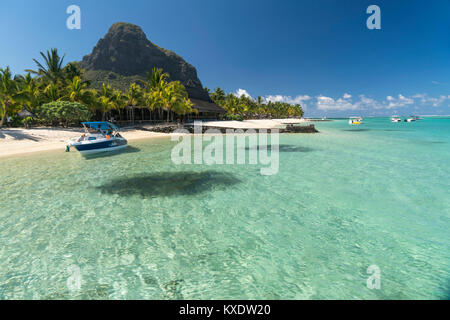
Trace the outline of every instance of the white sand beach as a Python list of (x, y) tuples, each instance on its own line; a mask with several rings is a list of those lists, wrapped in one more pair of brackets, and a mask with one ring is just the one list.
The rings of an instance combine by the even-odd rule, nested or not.
[[(68, 140), (76, 137), (83, 132), (83, 128), (33, 128), (29, 129), (19, 128), (4, 128), (0, 130), (0, 157), (4, 157), (43, 151), (54, 150), (60, 150), (64, 151)], [(291, 123), (298, 123), (307, 122), (303, 119), (275, 119), (271, 120), (256, 120), (234, 121), (203, 121), (202, 125), (207, 126), (224, 127), (228, 128), (243, 129), (258, 128), (263, 129), (282, 128)], [(131, 141), (139, 139), (145, 139), (170, 136), (170, 134), (123, 128), (120, 133), (128, 140)]]
[[(83, 128), (33, 128), (29, 129), (17, 128), (9, 128), (5, 129), (0, 129), (0, 158), (14, 155), (27, 154), (35, 152), (54, 150), (61, 149), (63, 152), (69, 139), (77, 137), (83, 132)], [(126, 129), (121, 131), (121, 134), (128, 140), (144, 139), (167, 136), (167, 134), (131, 129)]]

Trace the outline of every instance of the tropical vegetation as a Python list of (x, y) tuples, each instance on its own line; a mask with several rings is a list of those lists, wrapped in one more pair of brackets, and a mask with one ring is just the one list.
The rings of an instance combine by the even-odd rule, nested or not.
[[(40, 52), (42, 60), (32, 59), (36, 65), (36, 70), (28, 69), (26, 74), (13, 76), (9, 67), (0, 70), (0, 128), (9, 119), (17, 120), (20, 113), (24, 109), (34, 114), (33, 123), (45, 125), (69, 125), (88, 120), (116, 120), (129, 119), (174, 121), (175, 120), (184, 120), (185, 115), (197, 113), (193, 106), (183, 85), (178, 81), (169, 81), (169, 75), (161, 69), (154, 68), (151, 73), (147, 73), (146, 79), (131, 83), (127, 90), (119, 90), (111, 87), (109, 83), (103, 82), (101, 88), (93, 89), (90, 82), (85, 80), (84, 71), (74, 62), (64, 65), (65, 56), (61, 57), (56, 49), (52, 49), (46, 53)], [(248, 118), (287, 117), (300, 117), (304, 114), (301, 106), (278, 102), (266, 102), (260, 96), (257, 100), (244, 96), (239, 97), (233, 94), (226, 94), (222, 89), (218, 88), (210, 94), (213, 101), (227, 111), (226, 118), (237, 120)]]
[(244, 95), (238, 96), (233, 93), (225, 94), (224, 90), (220, 88), (216, 88), (210, 95), (213, 101), (227, 111), (226, 117), (231, 120), (239, 120), (253, 118), (251, 119), (260, 118), (277, 118), (298, 117), (302, 117), (304, 113), (303, 110), (299, 104), (295, 104), (295, 105), (284, 102), (278, 102), (266, 101), (260, 96), (256, 99)]
[(167, 120), (182, 119), (183, 115), (197, 112), (192, 106), (184, 86), (178, 81), (168, 81), (169, 76), (160, 69), (155, 69), (147, 75), (148, 81), (137, 84), (133, 82), (125, 92), (115, 89), (105, 82), (99, 90), (91, 88), (89, 81), (84, 81), (83, 72), (75, 62), (64, 65), (65, 55), (61, 57), (56, 49), (52, 49), (45, 54), (41, 52), (42, 61), (34, 60), (37, 70), (26, 70), (26, 74), (13, 77), (10, 68), (0, 69), (0, 127), (4, 125), (8, 117), (17, 118), (17, 114), (24, 109), (34, 114), (33, 123), (47, 125), (69, 125), (92, 119), (101, 120), (108, 120), (115, 116), (120, 120), (124, 118), (135, 119), (135, 109), (140, 110), (141, 119), (144, 119), (144, 111), (147, 111), (149, 119), (162, 119), (163, 115)]
[(63, 101), (52, 101), (54, 102), (47, 103), (40, 106), (35, 109), (35, 113), (42, 122), (47, 125), (53, 125), (64, 124), (66, 127), (72, 124), (76, 123), (80, 121), (88, 121), (92, 118), (92, 114), (88, 107), (84, 105), (77, 102)]

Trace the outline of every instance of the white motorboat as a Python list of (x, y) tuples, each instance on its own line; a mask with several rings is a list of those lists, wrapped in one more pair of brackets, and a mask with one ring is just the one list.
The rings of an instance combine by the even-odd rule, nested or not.
[(120, 135), (118, 127), (111, 123), (107, 122), (84, 122), (83, 125), (86, 131), (79, 137), (69, 141), (66, 147), (66, 151), (69, 152), (71, 147), (73, 147), (83, 155), (104, 152), (116, 151), (127, 147), (127, 140)]
[(350, 117), (349, 120), (349, 124), (352, 125), (361, 125), (363, 120), (363, 118), (361, 117)]

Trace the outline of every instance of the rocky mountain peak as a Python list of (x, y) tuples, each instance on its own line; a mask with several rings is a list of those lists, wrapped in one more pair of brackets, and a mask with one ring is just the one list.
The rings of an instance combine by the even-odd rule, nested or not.
[[(148, 40), (144, 32), (139, 26), (128, 23), (115, 23), (110, 28), (106, 35), (98, 41), (91, 54), (85, 56), (79, 65), (86, 70), (86, 77), (92, 82), (94, 87), (101, 85), (100, 81), (109, 82), (116, 87), (121, 86), (125, 87), (137, 79), (145, 77), (146, 72), (151, 72), (154, 67), (162, 69), (169, 74), (171, 80), (179, 80), (186, 88), (190, 97), (203, 100), (210, 100), (208, 93), (203, 88), (201, 82), (198, 77), (196, 69), (181, 57), (173, 52), (159, 47)], [(110, 81), (120, 77), (120, 82)]]

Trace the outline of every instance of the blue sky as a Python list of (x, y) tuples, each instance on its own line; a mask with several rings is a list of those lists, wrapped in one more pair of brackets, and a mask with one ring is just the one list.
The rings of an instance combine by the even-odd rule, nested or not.
[[(33, 67), (32, 58), (39, 58), (39, 52), (54, 47), (67, 54), (67, 62), (80, 59), (89, 52), (114, 22), (123, 21), (139, 24), (153, 43), (176, 52), (196, 67), (203, 85), (212, 89), (220, 85), (225, 91), (264, 97), (267, 99), (301, 103), (307, 110), (306, 116), (318, 116), (439, 114), (450, 114), (450, 0), (421, 1), (407, 0), (384, 1), (369, 0), (248, 1), (222, 0), (159, 1), (143, 0), (118, 1), (112, 0), (44, 0), (40, 1), (18, 0), (2, 0), (0, 4), (0, 67), (10, 66), (15, 73), (23, 73), (24, 69)], [(67, 30), (66, 25), (66, 8), (73, 4), (80, 6), (82, 14), (82, 30)], [(366, 8), (374, 3), (381, 8), (381, 30), (368, 30)]]

